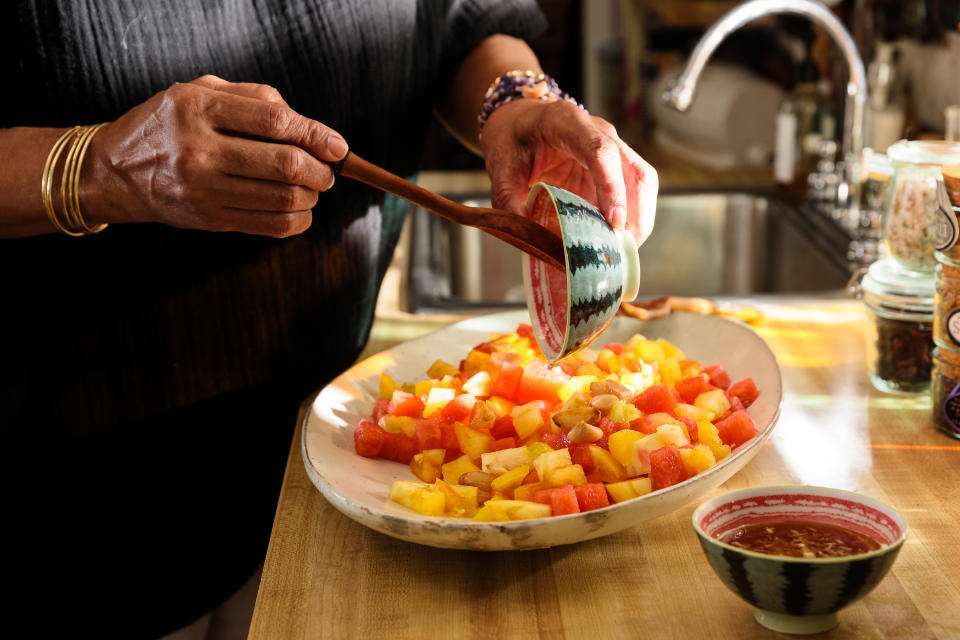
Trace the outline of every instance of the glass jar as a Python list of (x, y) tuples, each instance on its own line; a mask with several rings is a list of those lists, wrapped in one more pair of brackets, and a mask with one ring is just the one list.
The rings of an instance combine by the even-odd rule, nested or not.
[(935, 251), (937, 231), (937, 181), (941, 174), (940, 169), (942, 165), (960, 163), (960, 143), (941, 141), (913, 141), (903, 140), (887, 148), (887, 155), (893, 168), (893, 173), (884, 202), (883, 219), (883, 235), (888, 254), (904, 268), (933, 274), (936, 265)]
[(933, 275), (904, 269), (893, 259), (887, 258), (874, 263), (854, 289), (862, 298), (870, 316), (867, 328), (867, 373), (875, 388), (883, 392), (910, 394), (929, 392), (932, 363), (935, 279)]
[(960, 264), (939, 257), (940, 262), (936, 271), (936, 282), (933, 338), (936, 345), (952, 349), (960, 349)]
[(936, 347), (933, 353), (932, 394), (932, 423), (937, 429), (950, 436), (960, 439), (960, 352), (946, 347)]

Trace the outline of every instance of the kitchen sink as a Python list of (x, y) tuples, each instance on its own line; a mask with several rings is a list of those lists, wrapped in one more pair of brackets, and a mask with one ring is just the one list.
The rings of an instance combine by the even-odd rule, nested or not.
[[(770, 195), (739, 192), (669, 193), (659, 195), (655, 231), (640, 250), (641, 278), (639, 299), (663, 296), (741, 297), (768, 294), (796, 294), (843, 290), (854, 268), (846, 260), (846, 238), (833, 237), (837, 230), (825, 227), (812, 216), (782, 202)], [(525, 305), (520, 263), (520, 251), (476, 229), (459, 226), (422, 209), (413, 208), (410, 224), (410, 249), (406, 279), (406, 305), (409, 312), (493, 310)], [(468, 205), (491, 206), (487, 197), (457, 198)]]

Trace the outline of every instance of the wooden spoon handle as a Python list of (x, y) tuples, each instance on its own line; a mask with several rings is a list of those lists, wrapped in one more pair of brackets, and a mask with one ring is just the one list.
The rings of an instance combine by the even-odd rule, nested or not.
[(565, 269), (564, 249), (561, 239), (555, 234), (530, 219), (501, 210), (466, 206), (436, 194), (364, 160), (352, 152), (348, 152), (344, 159), (332, 165), (335, 173), (364, 183), (394, 195), (459, 224), (478, 228), (531, 255), (561, 269)]

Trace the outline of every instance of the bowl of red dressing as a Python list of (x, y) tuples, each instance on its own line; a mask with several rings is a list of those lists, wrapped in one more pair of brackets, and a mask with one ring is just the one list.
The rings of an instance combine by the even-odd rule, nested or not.
[(850, 491), (803, 485), (785, 485), (748, 488), (724, 493), (702, 503), (693, 513), (693, 525), (707, 559), (716, 574), (728, 588), (755, 608), (754, 617), (763, 626), (783, 633), (806, 634), (828, 631), (838, 623), (837, 611), (865, 596), (882, 580), (892, 565), (906, 538), (907, 525), (900, 513), (882, 502)]

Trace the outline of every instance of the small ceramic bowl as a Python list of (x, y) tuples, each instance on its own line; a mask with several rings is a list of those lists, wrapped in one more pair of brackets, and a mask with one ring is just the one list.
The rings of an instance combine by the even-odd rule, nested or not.
[[(755, 618), (763, 626), (783, 633), (806, 634), (823, 632), (837, 625), (837, 611), (863, 597), (876, 586), (889, 570), (905, 540), (907, 526), (901, 515), (891, 507), (873, 499), (848, 491), (820, 487), (791, 485), (758, 487), (724, 493), (701, 504), (693, 513), (693, 525), (710, 565), (729, 589), (755, 607)], [(761, 554), (718, 541), (724, 534), (742, 525), (789, 520), (801, 520), (842, 527), (864, 534), (880, 543), (880, 548), (870, 552), (834, 558), (802, 558)]]
[(622, 300), (631, 301), (636, 297), (639, 288), (640, 270), (637, 247), (631, 235), (624, 231), (614, 231), (596, 207), (569, 191), (543, 183), (536, 183), (529, 191), (526, 207), (532, 219), (561, 236), (564, 246), (565, 270), (560, 270), (526, 254), (521, 258), (527, 305), (537, 340), (547, 360), (553, 362), (587, 345), (605, 329), (619, 308)]

